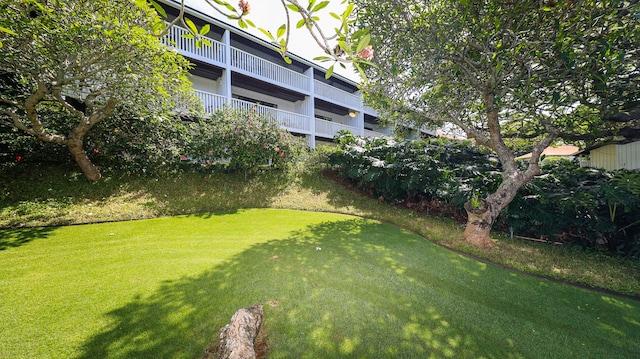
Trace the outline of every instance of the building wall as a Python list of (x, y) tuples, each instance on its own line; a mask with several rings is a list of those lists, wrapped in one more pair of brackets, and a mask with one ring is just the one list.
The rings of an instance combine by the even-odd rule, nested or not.
[(325, 116), (323, 117), (331, 118), (331, 121), (338, 123), (347, 125), (351, 126), (355, 125), (355, 121), (353, 119), (346, 115), (339, 115), (335, 113), (330, 112), (317, 109), (316, 108), (315, 113), (316, 115)]
[(634, 169), (640, 169), (640, 141), (638, 141), (622, 145), (618, 145), (617, 151), (619, 168)]
[(215, 80), (210, 79), (199, 76), (191, 75), (190, 80), (192, 81), (193, 87), (196, 91), (202, 91), (206, 92), (220, 95), (224, 95), (224, 88), (221, 79)]
[(602, 168), (607, 170), (628, 169), (640, 169), (640, 141), (622, 145), (616, 144), (608, 145), (592, 150), (590, 154), (591, 160), (590, 167)]
[[(203, 13), (187, 9), (187, 13), (201, 26), (207, 23), (212, 23), (215, 34), (212, 46), (198, 48), (193, 41), (185, 38), (186, 30), (176, 26), (171, 28), (165, 40), (168, 45), (175, 48), (186, 57), (197, 63), (191, 78), (195, 90), (203, 102), (205, 111), (211, 111), (229, 105), (240, 108), (246, 108), (248, 104), (230, 100), (234, 94), (265, 105), (256, 107), (258, 111), (271, 115), (284, 128), (294, 134), (307, 136), (310, 146), (314, 148), (316, 138), (321, 139), (331, 138), (339, 131), (348, 130), (357, 135), (380, 135), (372, 131), (365, 131), (364, 119), (366, 112), (370, 122), (378, 116), (374, 110), (366, 107), (363, 103), (355, 82), (335, 75), (329, 79), (325, 79), (325, 70), (305, 59), (292, 55), (293, 64), (287, 65), (273, 48), (268, 43), (209, 17)], [(159, 0), (170, 8), (168, 13), (177, 15), (178, 2), (171, 0)], [(368, 125), (372, 130), (390, 132), (379, 127)], [(331, 122), (318, 119), (315, 115), (331, 118)], [(265, 83), (265, 88), (256, 88), (256, 83)], [(355, 117), (349, 116), (346, 112), (355, 112)], [(267, 103), (276, 105), (277, 110), (267, 105)]]
[(617, 164), (616, 145), (607, 145), (602, 147), (592, 150), (590, 154), (591, 160), (591, 167), (602, 168), (608, 170), (612, 170), (616, 169)]

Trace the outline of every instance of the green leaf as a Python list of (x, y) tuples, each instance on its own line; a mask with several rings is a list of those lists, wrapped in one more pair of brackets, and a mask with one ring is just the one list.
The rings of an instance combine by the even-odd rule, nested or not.
[(305, 19), (302, 19), (298, 21), (296, 25), (296, 29), (297, 27), (298, 29), (304, 27), (306, 23)]
[(340, 16), (334, 12), (331, 12), (330, 15), (331, 16), (336, 19), (340, 21), (342, 20)]
[(194, 39), (195, 37), (196, 36), (190, 33), (186, 34), (184, 34), (183, 33), (182, 38), (190, 39)]
[(165, 18), (167, 17), (167, 16), (166, 12), (162, 6), (155, 1), (154, 0), (150, 0), (150, 2), (151, 4), (158, 14)]
[(325, 75), (325, 79), (329, 79), (332, 75), (334, 70), (334, 65), (332, 65), (327, 71)]
[(351, 55), (352, 53), (352, 51), (349, 45), (345, 41), (339, 40), (338, 43), (340, 47), (346, 54)]
[(332, 57), (326, 56), (319, 56), (312, 59), (315, 61), (333, 61), (334, 59)]
[(361, 29), (354, 32), (351, 36), (352, 39), (358, 39), (364, 35), (368, 34), (369, 33), (369, 29), (365, 28), (366, 29)]
[(254, 23), (250, 20), (248, 19), (244, 19), (244, 20), (248, 26), (253, 27), (251, 28), (255, 28), (256, 27)]
[(285, 34), (286, 30), (286, 25), (284, 24), (280, 26), (277, 31), (277, 36), (275, 37), (279, 38), (283, 36)]
[(322, 1), (322, 2), (318, 4), (313, 8), (312, 12), (316, 12), (320, 10), (321, 10), (329, 5), (330, 1)]
[(346, 9), (345, 11), (342, 15), (342, 19), (345, 20), (350, 16), (354, 9), (354, 4), (349, 4)]
[(189, 29), (192, 33), (197, 34), (199, 33), (196, 26), (193, 22), (193, 21), (188, 18), (184, 18), (185, 22), (187, 25)]
[(360, 52), (361, 51), (367, 46), (369, 45), (371, 38), (369, 34), (364, 35), (359, 41), (357, 46), (356, 53)]
[(311, 9), (315, 4), (315, 0), (309, 0), (309, 5), (308, 3), (307, 10), (310, 11), (311, 11)]
[(239, 19), (241, 20), (238, 20), (238, 25), (239, 25), (241, 29), (247, 29), (248, 27), (244, 20), (243, 19)]
[(503, 62), (502, 61), (498, 61), (498, 63), (496, 65), (495, 71), (495, 75), (498, 76), (503, 66)]
[(295, 5), (291, 4), (287, 4), (286, 7), (290, 9), (292, 11), (296, 12), (300, 12), (299, 8)]
[(213, 1), (220, 5), (225, 7), (230, 11), (235, 12), (236, 10), (232, 5), (225, 1), (219, 0), (215, 0)]
[(275, 39), (272, 34), (268, 31), (262, 28), (258, 28), (259, 32), (260, 31), (267, 36), (270, 40), (275, 41)]
[(18, 35), (18, 34), (11, 30), (7, 28), (0, 26), (0, 31), (16, 36)]
[(205, 35), (210, 32), (210, 25), (208, 24), (206, 24), (200, 29), (199, 34), (201, 35)]

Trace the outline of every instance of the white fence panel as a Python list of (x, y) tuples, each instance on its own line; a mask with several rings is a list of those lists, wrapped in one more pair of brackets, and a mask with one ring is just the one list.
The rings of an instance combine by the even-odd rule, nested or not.
[(360, 108), (361, 100), (360, 96), (336, 88), (315, 79), (314, 87), (315, 93), (318, 96), (323, 97), (327, 99), (355, 110)]
[(249, 111), (254, 111), (269, 118), (270, 120), (275, 121), (282, 127), (292, 132), (305, 133), (310, 133), (311, 127), (311, 117), (291, 112), (280, 110), (273, 108), (249, 102), (236, 99), (232, 99), (232, 106), (235, 108), (241, 109)]
[(265, 78), (298, 90), (308, 91), (310, 78), (300, 73), (288, 69), (238, 49), (231, 48), (231, 66), (257, 76)]
[(183, 35), (188, 34), (188, 30), (185, 29), (178, 26), (172, 26), (163, 41), (167, 45), (175, 48), (184, 54), (210, 63), (216, 63), (222, 66), (225, 62), (225, 46), (223, 43), (210, 39), (206, 39), (211, 42), (211, 46), (205, 45), (198, 47), (195, 44), (195, 40), (193, 39), (184, 38)]

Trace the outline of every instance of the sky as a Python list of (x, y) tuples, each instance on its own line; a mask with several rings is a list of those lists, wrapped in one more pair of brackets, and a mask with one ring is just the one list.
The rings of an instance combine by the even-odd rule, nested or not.
[[(257, 26), (263, 28), (275, 34), (280, 26), (286, 22), (286, 14), (280, 0), (248, 0), (250, 7), (250, 12), (247, 18)], [(314, 57), (325, 55), (305, 28), (296, 29), (295, 25), (300, 19), (299, 14), (291, 12), (291, 36), (288, 51), (311, 62)], [(331, 0), (330, 4), (316, 14), (320, 19), (320, 25), (325, 34), (332, 34), (335, 27), (339, 26), (339, 22), (329, 15), (333, 12), (341, 14), (346, 6), (341, 0)], [(212, 9), (210, 5), (204, 0), (185, 0), (188, 6), (238, 28), (237, 21), (229, 20)], [(335, 72), (354, 81), (360, 81), (360, 77), (350, 66), (345, 70), (336, 65)], [(256, 27), (245, 31), (266, 41), (270, 40), (261, 32)], [(325, 68), (331, 67), (332, 62), (315, 62)], [(226, 0), (233, 6), (237, 8), (238, 0)], [(308, 0), (300, 0), (301, 5), (308, 5)], [(213, 0), (208, 1), (215, 4)]]

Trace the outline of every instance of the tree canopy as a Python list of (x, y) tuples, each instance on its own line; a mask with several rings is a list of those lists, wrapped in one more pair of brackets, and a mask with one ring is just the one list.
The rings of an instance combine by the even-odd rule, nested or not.
[[(169, 50), (149, 31), (158, 21), (157, 15), (145, 1), (111, 0), (51, 0), (44, 2), (29, 0), (12, 1), (2, 0), (0, 4), (0, 27), (9, 31), (0, 31), (0, 56), (2, 87), (0, 94), (0, 124), (13, 127), (44, 141), (66, 146), (87, 177), (92, 180), (100, 179), (99, 169), (91, 163), (83, 146), (83, 138), (96, 124), (126, 108), (129, 113), (146, 116), (185, 109), (191, 104), (192, 92), (187, 76), (188, 62), (175, 52)], [(68, 119), (64, 129), (52, 128), (46, 114), (51, 106), (66, 113)]]
[[(468, 238), (472, 229), (478, 230), (487, 245), (489, 229), (498, 214), (513, 198), (517, 189), (540, 172), (538, 161), (543, 150), (558, 138), (577, 138), (619, 133), (622, 128), (638, 128), (637, 112), (640, 96), (640, 51), (640, 4), (636, 1), (611, 0), (607, 1), (554, 0), (522, 1), (501, 0), (483, 1), (417, 1), (358, 1), (360, 24), (371, 29), (372, 44), (376, 51), (375, 66), (369, 69), (365, 92), (371, 104), (389, 119), (420, 124), (426, 122), (448, 123), (461, 129), (479, 145), (489, 148), (498, 155), (503, 169), (503, 181), (499, 189), (488, 197), (476, 208), (469, 207)], [(508, 133), (537, 139), (532, 148), (533, 155), (526, 169), (518, 167), (513, 151), (503, 141)], [(488, 217), (472, 219), (472, 212), (482, 213)]]

